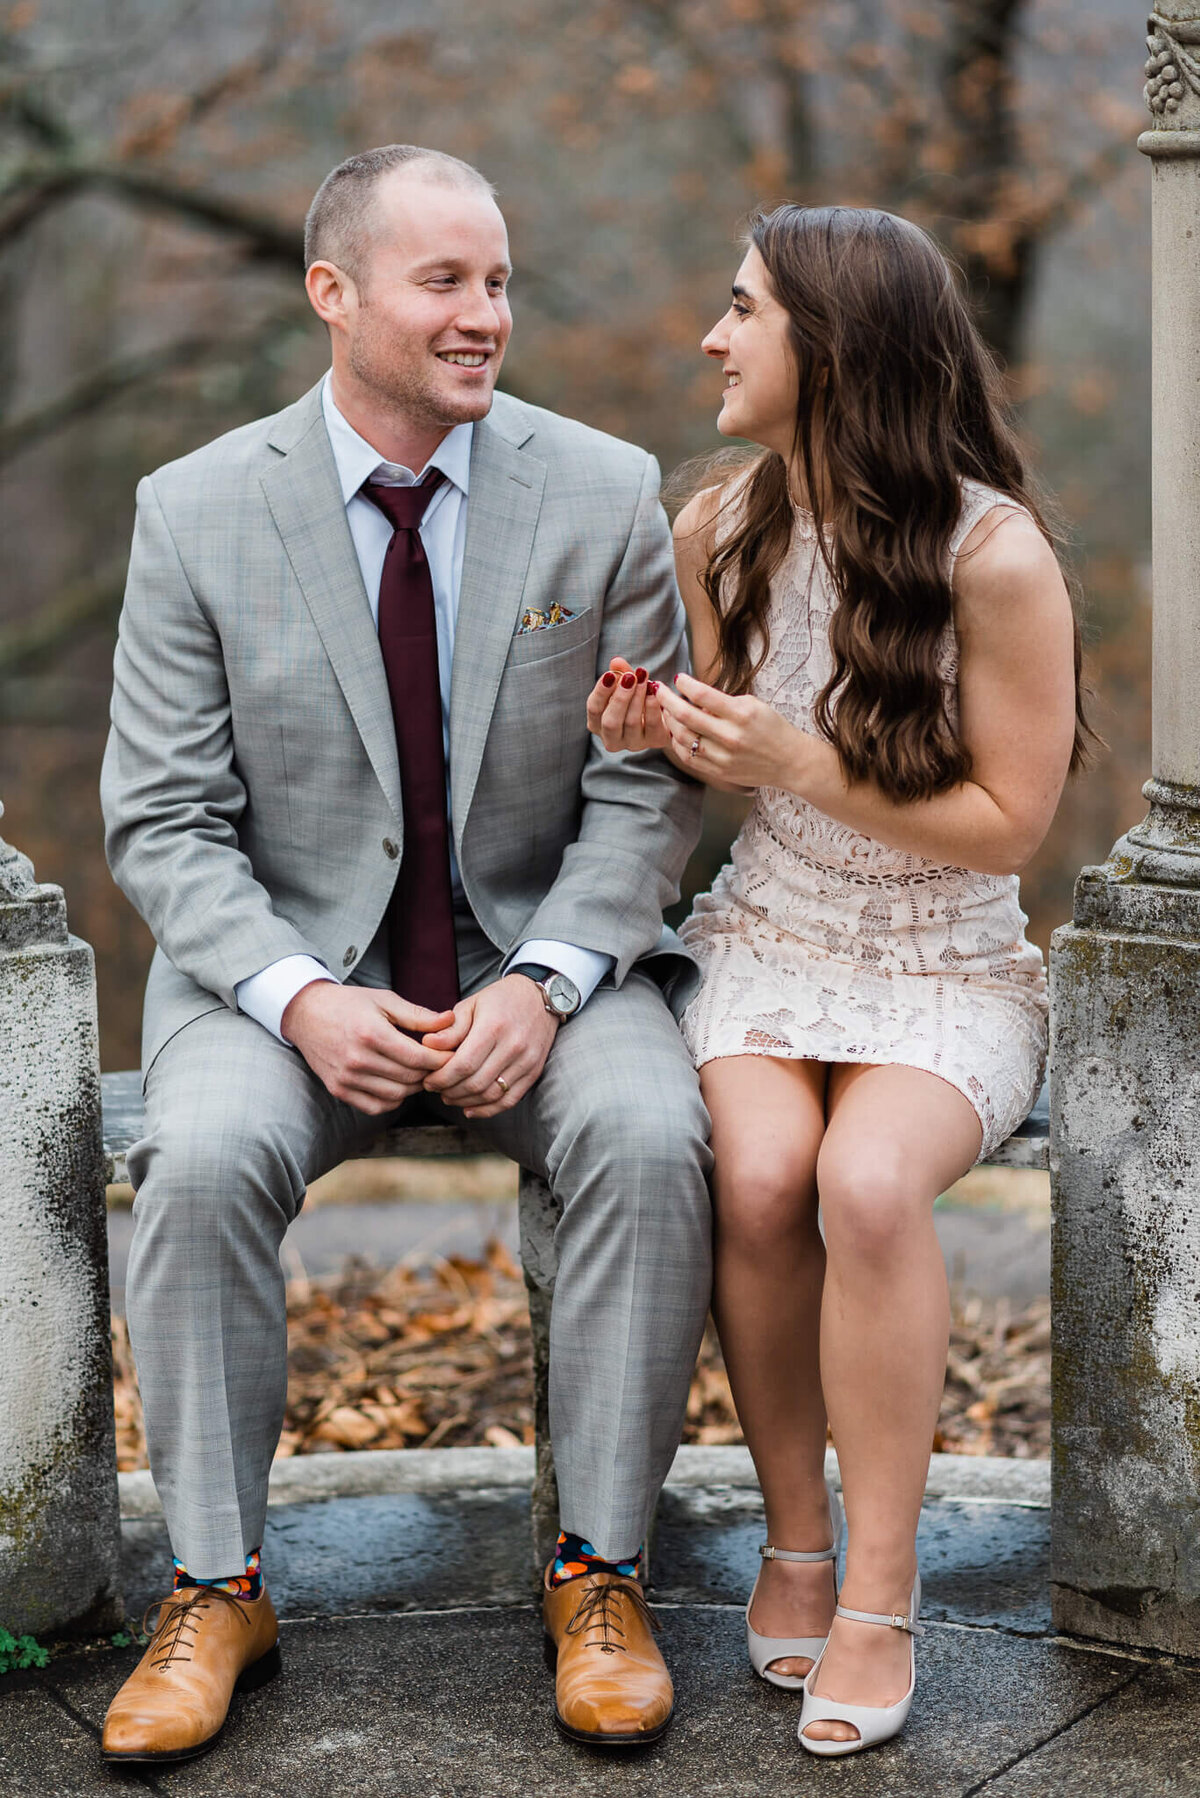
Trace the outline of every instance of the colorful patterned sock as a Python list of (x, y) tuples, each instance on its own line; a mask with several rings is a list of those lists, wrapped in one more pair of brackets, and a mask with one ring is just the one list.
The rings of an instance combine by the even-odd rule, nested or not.
[(210, 1587), (237, 1596), (253, 1600), (260, 1596), (263, 1586), (261, 1567), (261, 1548), (247, 1553), (245, 1574), (221, 1579), (197, 1579), (189, 1574), (184, 1564), (177, 1558), (173, 1558), (175, 1593), (186, 1587)]
[(596, 1572), (606, 1572), (639, 1580), (643, 1579), (643, 1546), (639, 1546), (633, 1557), (616, 1561), (607, 1560), (598, 1554), (591, 1543), (574, 1533), (561, 1532), (558, 1538), (551, 1578), (551, 1586), (555, 1587), (574, 1579)]

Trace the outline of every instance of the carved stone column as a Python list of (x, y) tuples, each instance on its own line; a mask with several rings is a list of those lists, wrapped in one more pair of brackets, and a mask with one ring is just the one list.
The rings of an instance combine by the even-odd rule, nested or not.
[(1200, 1654), (1200, 2), (1184, 0), (1150, 16), (1146, 96), (1154, 125), (1138, 142), (1153, 164), (1153, 456), (1154, 637), (1152, 777), (1145, 789), (1150, 815), (1117, 843), (1104, 866), (1082, 870), (1076, 889), (1073, 922), (1056, 933), (1052, 945), (1052, 1113), (1054, 1392), (1052, 1579), (1055, 1621), (1072, 1633), (1192, 1655)]
[(93, 951), (68, 933), (62, 890), (36, 883), (30, 863), (0, 839), (0, 1628), (43, 1635), (113, 1627), (119, 1619), (119, 1525), (113, 1421), (106, 1233)]

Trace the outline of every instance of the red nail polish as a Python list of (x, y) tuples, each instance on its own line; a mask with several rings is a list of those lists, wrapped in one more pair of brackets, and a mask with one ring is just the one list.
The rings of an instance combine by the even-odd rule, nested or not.
[(658, 693), (660, 683), (656, 680), (653, 680), (648, 683), (648, 693), (654, 695)]
[(605, 688), (610, 689), (616, 685), (617, 677), (614, 672), (608, 671), (601, 678), (601, 683)]
[(640, 667), (635, 670), (636, 680), (639, 684), (647, 679), (647, 670)]
[(673, 677), (675, 683), (677, 684), (681, 677), (678, 673)]
[(633, 688), (636, 683), (634, 675), (630, 673), (624, 675), (621, 680), (621, 684), (622, 688), (627, 689)]

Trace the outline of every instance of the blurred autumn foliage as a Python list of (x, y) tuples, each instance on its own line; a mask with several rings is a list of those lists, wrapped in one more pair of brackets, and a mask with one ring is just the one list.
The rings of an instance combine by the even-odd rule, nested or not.
[[(276, 1457), (378, 1448), (517, 1447), (534, 1443), (528, 1296), (519, 1272), (501, 1244), (492, 1241), (480, 1261), (455, 1256), (430, 1267), (405, 1264), (385, 1269), (352, 1259), (338, 1276), (322, 1280), (294, 1279), (288, 1285), (288, 1376), (286, 1418)], [(968, 1298), (954, 1304), (946, 1383), (934, 1446), (948, 1452), (1042, 1458), (1049, 1454), (1050, 1344), (1049, 1301), (1041, 1298), (1014, 1316), (1009, 1302)], [(743, 1441), (716, 1332), (709, 1322), (691, 1383), (682, 1438), (685, 1443), (726, 1446)], [(113, 1316), (114, 1392), (118, 1464), (124, 1472), (147, 1465), (143, 1414), (126, 1319)]]
[[(396, 139), (429, 143), (475, 160), (498, 185), (513, 237), (517, 326), (504, 377), (512, 391), (643, 443), (668, 467), (712, 445), (717, 383), (696, 345), (725, 302), (740, 220), (753, 204), (787, 198), (887, 205), (931, 227), (961, 263), (986, 334), (1004, 359), (1041, 465), (1076, 527), (1107, 757), (1072, 793), (1024, 888), (1039, 939), (1068, 912), (1071, 878), (1139, 814), (1148, 761), (1148, 245), (1138, 131), (1141, 44), (1120, 0), (596, 0), (388, 0), (334, 7), (287, 0), (22, 0), (0, 10), (0, 485), (7, 578), (0, 601), (0, 783), (5, 833), (66, 889), (74, 928), (97, 947), (105, 1065), (133, 1063), (147, 938), (104, 871), (95, 784), (105, 725), (111, 647), (138, 476), (227, 428), (287, 403), (319, 375), (327, 356), (299, 283), (302, 215), (322, 174), (350, 150)], [(727, 844), (734, 814), (715, 803), (691, 880), (706, 883)]]

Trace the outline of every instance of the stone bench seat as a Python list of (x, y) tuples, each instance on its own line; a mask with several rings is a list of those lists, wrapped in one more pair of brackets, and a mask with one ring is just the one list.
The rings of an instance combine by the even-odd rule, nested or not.
[[(523, 1168), (519, 1180), (520, 1238), (526, 1285), (529, 1291), (535, 1391), (536, 1470), (532, 1501), (535, 1564), (540, 1568), (549, 1555), (557, 1532), (558, 1500), (548, 1425), (549, 1320), (556, 1267), (554, 1232), (559, 1212), (547, 1184)], [(142, 1132), (144, 1118), (140, 1074), (135, 1070), (102, 1076), (103, 1138), (108, 1180), (121, 1182), (126, 1178), (125, 1155)], [(468, 1127), (444, 1126), (383, 1129), (358, 1158), (403, 1157), (409, 1159), (463, 1157), (485, 1152), (486, 1147)], [(1048, 1087), (1044, 1087), (1027, 1119), (991, 1156), (987, 1165), (1023, 1169), (1048, 1168), (1049, 1122)]]
[[(108, 1181), (126, 1181), (125, 1155), (143, 1129), (143, 1108), (140, 1073), (132, 1070), (102, 1076), (103, 1134)], [(415, 1159), (464, 1157), (482, 1152), (480, 1143), (465, 1126), (403, 1127), (380, 1132), (360, 1158), (399, 1157)], [(1000, 1145), (985, 1165), (1018, 1169), (1047, 1170), (1049, 1153), (1049, 1094), (1047, 1082), (1027, 1118), (1009, 1138)]]

